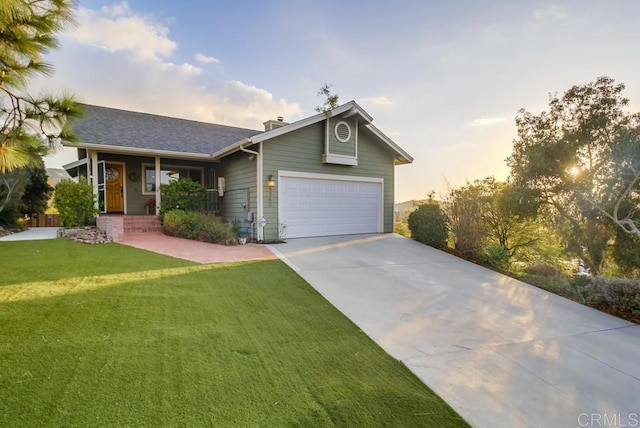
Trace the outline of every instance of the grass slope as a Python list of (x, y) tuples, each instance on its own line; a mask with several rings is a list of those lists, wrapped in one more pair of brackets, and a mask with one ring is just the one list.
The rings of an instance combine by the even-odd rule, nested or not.
[(115, 244), (92, 246), (60, 240), (0, 243), (0, 426), (439, 426), (466, 426), (465, 422), (400, 363), (391, 358), (279, 260), (219, 265), (199, 265)]

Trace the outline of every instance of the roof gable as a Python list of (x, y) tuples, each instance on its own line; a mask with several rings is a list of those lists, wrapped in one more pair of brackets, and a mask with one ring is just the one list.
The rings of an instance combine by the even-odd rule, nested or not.
[(390, 147), (395, 153), (395, 164), (405, 164), (413, 162), (413, 158), (410, 155), (372, 124), (373, 118), (353, 100), (333, 109), (266, 132), (248, 138), (214, 153), (215, 158), (223, 157), (244, 147), (269, 140), (285, 134), (328, 119), (334, 117), (348, 118), (357, 115), (367, 129), (368, 129), (383, 143)]

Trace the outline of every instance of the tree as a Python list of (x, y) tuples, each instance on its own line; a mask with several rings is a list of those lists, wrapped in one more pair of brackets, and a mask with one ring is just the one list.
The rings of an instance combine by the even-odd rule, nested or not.
[(49, 183), (47, 173), (43, 163), (41, 161), (41, 165), (29, 169), (29, 182), (24, 190), (21, 200), (20, 208), (20, 212), (25, 215), (31, 215), (35, 213), (41, 214), (46, 210), (49, 199), (54, 189)]
[[(612, 223), (606, 214), (620, 198), (626, 200), (637, 193), (637, 181), (621, 173), (629, 163), (636, 165), (635, 161), (616, 160), (616, 153), (628, 152), (629, 136), (634, 134), (638, 126), (638, 117), (624, 111), (629, 101), (621, 95), (625, 85), (617, 84), (610, 77), (600, 77), (594, 82), (570, 88), (562, 97), (555, 95), (549, 98), (549, 111), (535, 115), (520, 109), (516, 121), (518, 136), (514, 142), (512, 154), (507, 160), (511, 170), (511, 178), (516, 185), (538, 192), (540, 202), (553, 207), (567, 226), (566, 239), (570, 250), (585, 261), (593, 273), (598, 274), (602, 269), (608, 242), (615, 236)], [(632, 191), (624, 192), (631, 185)]]
[(448, 232), (447, 219), (437, 203), (427, 203), (421, 205), (408, 216), (408, 226), (411, 233), (411, 237), (419, 242), (439, 249), (445, 247), (447, 242)]
[(637, 217), (640, 212), (640, 115), (634, 115), (631, 120), (631, 126), (622, 130), (612, 151), (611, 168), (612, 172), (607, 179), (606, 186), (610, 196), (599, 203), (599, 202), (584, 195), (587, 201), (609, 219), (625, 233), (640, 238), (640, 224)]
[(338, 106), (338, 102), (339, 96), (336, 94), (332, 94), (330, 89), (333, 85), (325, 83), (318, 91), (317, 94), (319, 96), (325, 96), (326, 98), (322, 106), (317, 106), (314, 110), (320, 113), (330, 111)]
[(493, 177), (488, 177), (482, 180), (477, 180), (455, 189), (449, 189), (449, 193), (442, 205), (449, 219), (456, 249), (465, 256), (478, 257), (487, 246), (498, 247), (510, 258), (524, 248), (532, 246), (538, 239), (538, 226), (536, 220), (538, 206), (534, 192), (514, 185), (510, 183), (498, 181)]
[(526, 247), (530, 247), (538, 241), (538, 226), (536, 220), (538, 205), (535, 199), (535, 194), (528, 189), (517, 187), (509, 183), (497, 181), (494, 177), (489, 177), (473, 183), (480, 189), (481, 205), (480, 215), (485, 225), (490, 241), (504, 250), (509, 257), (513, 257), (516, 253)]
[(11, 225), (15, 224), (20, 215), (19, 204), (20, 199), (25, 189), (29, 182), (29, 170), (26, 168), (17, 168), (5, 173), (0, 173), (0, 224)]
[(448, 194), (443, 200), (441, 204), (442, 209), (448, 219), (450, 231), (451, 231), (455, 250), (465, 257), (475, 258), (481, 253), (487, 237), (488, 231), (481, 215), (482, 211), (484, 191), (477, 181), (476, 183), (468, 183), (464, 186), (457, 188), (453, 188), (449, 185)]
[(53, 68), (42, 60), (45, 53), (59, 44), (54, 35), (73, 23), (72, 10), (74, 4), (72, 0), (3, 0), (0, 10), (0, 173), (5, 173), (23, 167), (36, 166), (39, 158), (40, 147), (44, 145), (52, 147), (61, 139), (71, 141), (75, 139), (70, 130), (70, 119), (81, 115), (82, 109), (71, 96), (54, 97), (47, 95), (38, 98), (25, 94), (28, 78), (38, 74), (50, 74)]

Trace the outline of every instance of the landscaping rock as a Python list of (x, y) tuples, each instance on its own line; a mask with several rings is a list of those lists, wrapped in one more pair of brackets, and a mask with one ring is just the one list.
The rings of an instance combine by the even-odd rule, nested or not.
[(66, 229), (60, 229), (61, 236), (79, 242), (90, 244), (100, 244), (112, 242), (111, 238), (106, 236), (106, 232), (102, 231), (95, 227), (84, 227), (86, 228)]

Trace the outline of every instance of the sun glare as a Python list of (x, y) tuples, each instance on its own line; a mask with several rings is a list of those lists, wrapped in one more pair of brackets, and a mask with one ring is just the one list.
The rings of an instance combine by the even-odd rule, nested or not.
[(579, 168), (574, 166), (575, 167), (570, 168), (569, 171), (568, 171), (571, 176), (575, 177), (580, 173), (580, 169)]

